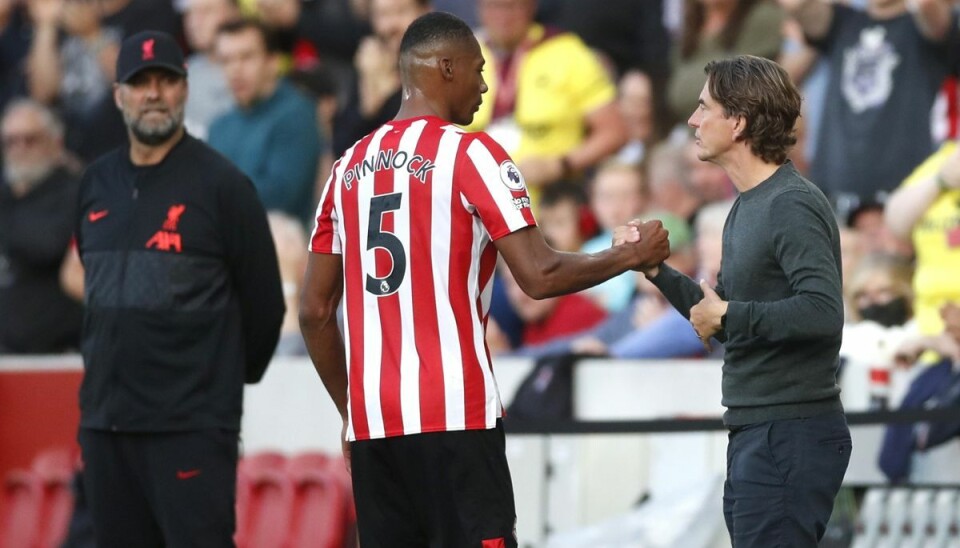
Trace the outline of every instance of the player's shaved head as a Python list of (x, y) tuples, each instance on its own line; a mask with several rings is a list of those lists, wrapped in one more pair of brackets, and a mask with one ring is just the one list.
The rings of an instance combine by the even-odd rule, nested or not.
[(401, 76), (405, 84), (415, 83), (410, 79), (415, 79), (414, 74), (418, 65), (436, 66), (436, 58), (442, 56), (451, 56), (454, 52), (466, 50), (472, 47), (478, 47), (473, 31), (464, 21), (453, 15), (443, 12), (432, 12), (419, 17), (408, 27), (401, 41), (399, 55), (399, 60)]
[(482, 95), (488, 89), (482, 75), (484, 60), (478, 41), (467, 24), (456, 16), (441, 12), (432, 12), (417, 18), (407, 29), (401, 41), (399, 55), (399, 64), (402, 87), (402, 101), (399, 116), (433, 114), (456, 124), (467, 125), (471, 123), (482, 102)]

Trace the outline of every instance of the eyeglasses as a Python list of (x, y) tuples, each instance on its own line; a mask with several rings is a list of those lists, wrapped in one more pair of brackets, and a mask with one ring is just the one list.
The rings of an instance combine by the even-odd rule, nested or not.
[(44, 136), (42, 132), (34, 132), (32, 133), (9, 134), (0, 137), (0, 142), (4, 148), (11, 148), (18, 145), (26, 147), (30, 147), (35, 146), (40, 143)]

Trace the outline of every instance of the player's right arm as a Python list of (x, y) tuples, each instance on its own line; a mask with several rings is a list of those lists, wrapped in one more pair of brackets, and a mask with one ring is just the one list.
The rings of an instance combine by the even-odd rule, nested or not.
[(593, 254), (559, 252), (550, 247), (546, 242), (539, 228), (534, 226), (521, 229), (496, 240), (495, 244), (521, 288), (531, 297), (539, 299), (580, 291), (593, 286), (628, 270), (647, 268), (662, 263), (669, 255), (668, 234), (659, 221), (650, 221), (640, 226), (640, 241), (615, 247)]

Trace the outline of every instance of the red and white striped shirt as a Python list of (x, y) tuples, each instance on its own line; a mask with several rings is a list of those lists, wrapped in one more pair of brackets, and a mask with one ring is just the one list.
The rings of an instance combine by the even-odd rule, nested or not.
[(349, 440), (363, 440), (427, 432), (493, 428), (503, 411), (484, 337), (497, 251), (492, 241), (535, 223), (522, 175), (503, 149), (484, 133), (469, 133), (436, 117), (429, 116), (390, 122), (359, 141), (336, 162), (321, 199), (309, 250), (343, 255), (346, 354), (348, 366)]

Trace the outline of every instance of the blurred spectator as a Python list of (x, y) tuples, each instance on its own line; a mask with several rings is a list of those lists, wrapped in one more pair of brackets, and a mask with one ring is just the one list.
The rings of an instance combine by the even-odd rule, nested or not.
[[(337, 95), (337, 88), (334, 72), (324, 65), (318, 65), (308, 69), (296, 70), (288, 75), (289, 81), (303, 93), (314, 101), (320, 134), (326, 136), (334, 135), (334, 119), (339, 103)], [(323, 141), (320, 155), (315, 183), (313, 203), (318, 203), (332, 167), (333, 161), (330, 139)]]
[(30, 46), (31, 31), (29, 18), (26, 9), (19, 0), (0, 0), (0, 112), (4, 109), (7, 102), (16, 96), (26, 94), (25, 69), (25, 62)]
[(179, 15), (174, 7), (177, 2), (166, 0), (95, 0), (99, 8), (103, 25), (113, 28), (121, 33), (122, 39), (145, 30), (161, 31), (178, 38), (182, 38), (182, 24)]
[(931, 110), (943, 80), (950, 71), (951, 58), (960, 46), (960, 34), (949, 0), (911, 0), (914, 9), (909, 10), (906, 0), (868, 0), (865, 12), (837, 3), (828, 3), (817, 0), (780, 0), (781, 4), (797, 19), (810, 43), (824, 55), (830, 67), (830, 80), (810, 176), (834, 202), (841, 216), (861, 202), (878, 199), (881, 192), (891, 190), (934, 149), (931, 131)]
[(267, 217), (277, 254), (286, 308), (280, 332), (280, 337), (274, 356), (307, 356), (307, 350), (300, 331), (298, 319), (300, 290), (307, 262), (307, 237), (304, 228), (297, 218), (276, 211), (268, 213)]
[(895, 360), (895, 351), (905, 341), (917, 335), (916, 323), (912, 321), (913, 314), (912, 281), (913, 270), (909, 259), (893, 255), (875, 253), (866, 255), (857, 265), (844, 287), (845, 299), (850, 315), (844, 326), (840, 357), (845, 365), (841, 377), (845, 407), (864, 410), (871, 406), (882, 407), (889, 404), (890, 393), (889, 375)]
[(606, 317), (607, 313), (590, 299), (579, 293), (570, 294), (537, 300), (527, 295), (515, 280), (508, 267), (501, 271), (510, 303), (523, 322), (522, 338), (523, 345), (539, 345), (569, 335), (582, 332), (591, 328), (602, 322)]
[(585, 192), (580, 185), (568, 182), (560, 182), (546, 188), (542, 194), (538, 216), (538, 223), (549, 245), (558, 251), (579, 252), (587, 237), (592, 236), (595, 231), (595, 220), (589, 209)]
[(925, 335), (935, 335), (944, 330), (939, 311), (946, 302), (960, 302), (960, 284), (957, 280), (957, 274), (960, 270), (960, 149), (955, 142), (948, 142), (917, 168), (889, 198), (886, 208), (885, 222), (895, 236), (906, 239), (911, 237), (916, 256), (916, 271), (914, 279), (915, 311), (920, 332)]
[(78, 348), (82, 308), (60, 290), (59, 271), (73, 233), (78, 189), (76, 177), (64, 168), (63, 125), (48, 108), (32, 100), (19, 99), (11, 102), (0, 120), (0, 140), (4, 159), (3, 183), (0, 187), (0, 353), (53, 353)]
[(235, 0), (187, 0), (186, 9), (183, 16), (185, 34), (188, 46), (193, 53), (186, 60), (189, 67), (188, 84), (190, 91), (185, 109), (185, 126), (193, 136), (206, 141), (210, 124), (214, 119), (228, 111), (234, 106), (223, 69), (214, 56), (214, 47), (217, 30), (225, 22), (235, 19), (239, 14)]
[[(658, 128), (665, 128), (670, 124), (665, 101), (665, 90), (670, 71), (670, 51), (671, 39), (665, 25), (664, 0), (604, 0), (602, 9), (597, 9), (599, 4), (577, 0), (539, 0), (541, 8), (538, 19), (546, 25), (553, 25), (577, 34), (590, 47), (600, 51), (612, 62), (618, 75), (633, 70), (640, 70), (650, 78), (655, 102), (653, 113)], [(551, 3), (555, 5), (555, 15), (547, 18), (545, 12)]]
[(312, 221), (315, 204), (313, 199), (318, 160), (322, 147), (314, 104), (280, 76), (278, 70), (278, 52), (270, 34), (261, 24), (250, 20), (239, 20), (226, 24), (219, 29), (215, 43), (216, 54), (223, 66), (236, 106), (213, 122), (210, 128), (209, 143), (233, 162), (252, 180), (266, 209), (282, 211), (307, 223)]
[(779, 32), (784, 15), (775, 3), (765, 0), (685, 0), (683, 27), (679, 41), (674, 45), (671, 57), (673, 67), (667, 94), (668, 103), (676, 120), (681, 120), (697, 108), (699, 94), (704, 82), (704, 67), (708, 61), (738, 54), (748, 54), (775, 59), (781, 50), (782, 38)]
[(401, 95), (398, 61), (400, 41), (406, 29), (413, 20), (430, 10), (430, 0), (370, 0), (370, 17), (374, 35), (363, 38), (354, 60), (357, 77), (356, 87), (348, 102), (334, 120), (334, 156), (339, 157), (358, 140), (394, 117), (399, 110)]
[(300, 58), (302, 52), (294, 51), (294, 69), (311, 69), (316, 64), (333, 73), (337, 84), (337, 99), (341, 105), (346, 104), (350, 94), (355, 93), (353, 59), (362, 38), (370, 33), (369, 16), (369, 0), (313, 0), (305, 2), (300, 0), (247, 0), (239, 2), (244, 8), (244, 13), (256, 13), (267, 27), (285, 37), (287, 42), (302, 50), (313, 49), (307, 57), (313, 57), (306, 63)]
[(86, 0), (32, 0), (28, 5), (34, 26), (34, 33), (28, 60), (28, 84), (31, 96), (44, 104), (57, 105), (64, 118), (66, 126), (65, 145), (88, 162), (125, 141), (122, 119), (114, 105), (111, 90), (121, 35), (117, 30), (101, 25), (97, 3)]
[(705, 280), (712, 286), (716, 286), (718, 282), (718, 275), (720, 270), (722, 254), (722, 235), (726, 220), (734, 200), (726, 200), (709, 204), (701, 209), (696, 218), (695, 224), (698, 264), (697, 279)]
[[(538, 358), (564, 354), (594, 354), (626, 359), (669, 358), (699, 356), (704, 354), (705, 349), (689, 322), (670, 305), (641, 272), (632, 273), (635, 289), (629, 305), (622, 310), (609, 316), (604, 321), (588, 331), (554, 339), (544, 343), (524, 346), (516, 350), (513, 355)], [(660, 219), (669, 233), (671, 256), (668, 260), (674, 267), (693, 276), (697, 260), (690, 228), (682, 219), (668, 213), (656, 212), (644, 217)]]
[(618, 160), (625, 163), (639, 164), (645, 160), (648, 149), (657, 138), (657, 130), (654, 112), (654, 94), (652, 81), (647, 74), (639, 71), (634, 70), (626, 73), (621, 77), (618, 86), (619, 90), (618, 102), (621, 114), (627, 126), (628, 141), (620, 150), (617, 155)]
[(489, 88), (469, 130), (484, 129), (503, 146), (519, 165), (535, 202), (538, 198), (538, 188), (571, 176), (600, 162), (618, 150), (626, 141), (626, 127), (617, 108), (615, 87), (596, 55), (574, 34), (534, 23), (536, 0), (477, 0), (482, 29), (479, 34), (485, 60), (484, 77)]
[(867, 255), (859, 262), (845, 288), (847, 301), (850, 303), (854, 322), (871, 322), (886, 328), (905, 325), (913, 317), (913, 300), (912, 287), (913, 269), (909, 259), (890, 254), (874, 253)]
[(864, 253), (871, 254), (875, 253), (896, 255), (909, 259), (913, 258), (913, 249), (907, 240), (897, 237), (886, 225), (884, 219), (884, 204), (877, 201), (870, 201), (861, 203), (848, 214), (846, 224), (860, 235), (860, 243)]
[(921, 355), (926, 352), (932, 352), (956, 364), (960, 364), (960, 304), (949, 302), (940, 307), (939, 314), (944, 327), (942, 331), (934, 335), (919, 336), (903, 341), (896, 350), (895, 357), (897, 364), (903, 366), (909, 366), (915, 364)]
[(470, 27), (475, 29), (479, 27), (480, 22), (478, 16), (475, 1), (453, 0), (433, 0), (431, 3), (434, 9), (438, 11), (442, 11), (454, 14), (464, 20)]
[(685, 149), (683, 145), (667, 141), (658, 145), (650, 152), (647, 164), (648, 184), (651, 209), (666, 211), (683, 219), (688, 223), (692, 223), (702, 202), (700, 196), (691, 186), (685, 158)]
[[(591, 209), (602, 231), (583, 245), (581, 251), (585, 253), (594, 253), (610, 247), (614, 229), (641, 215), (647, 207), (648, 195), (642, 172), (635, 166), (613, 162), (602, 165), (591, 182), (589, 192)], [(609, 312), (615, 312), (621, 310), (629, 304), (635, 287), (633, 272), (626, 272), (607, 281), (586, 290), (585, 294)]]

